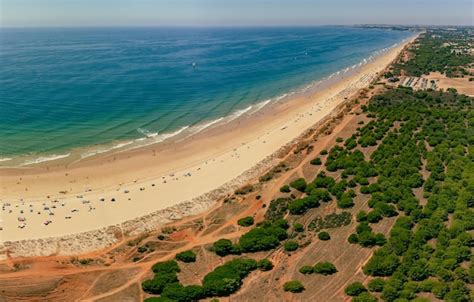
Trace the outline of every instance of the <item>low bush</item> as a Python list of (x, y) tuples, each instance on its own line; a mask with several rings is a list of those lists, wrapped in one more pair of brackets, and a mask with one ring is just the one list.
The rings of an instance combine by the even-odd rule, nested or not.
[(357, 296), (363, 292), (366, 292), (367, 290), (363, 285), (363, 284), (359, 282), (355, 282), (350, 284), (344, 290), (347, 295), (352, 296)]
[(324, 241), (328, 240), (332, 239), (331, 238), (328, 232), (320, 232), (318, 235), (318, 237), (319, 239)]
[(247, 194), (251, 192), (253, 192), (254, 188), (252, 185), (246, 185), (236, 190), (235, 193), (237, 195), (243, 195)]
[(187, 250), (189, 251), (185, 251), (177, 254), (176, 255), (175, 259), (186, 263), (195, 262), (196, 260), (196, 254), (191, 250)]
[(302, 266), (299, 270), (300, 273), (305, 274), (312, 274), (314, 272), (314, 268), (313, 267), (309, 265), (304, 265), (306, 266)]
[(307, 228), (311, 230), (317, 232), (323, 229), (328, 229), (335, 228), (348, 225), (351, 223), (352, 217), (351, 213), (344, 211), (339, 214), (335, 213), (329, 214), (323, 217), (317, 217), (310, 222)]
[(305, 213), (311, 208), (315, 208), (320, 206), (319, 200), (313, 195), (312, 195), (299, 199), (297, 199), (293, 201), (288, 204), (288, 208), (289, 212), (293, 215), (301, 215)]
[(263, 260), (258, 261), (257, 266), (261, 271), (268, 271), (272, 269), (273, 269), (274, 265), (273, 264), (270, 260), (266, 259), (261, 259)]
[(299, 293), (305, 290), (305, 289), (303, 285), (300, 281), (294, 280), (293, 280), (285, 283), (284, 283), (283, 287), (284, 291), (295, 293)]
[(159, 262), (157, 263), (152, 266), (152, 271), (155, 273), (177, 273), (181, 271), (179, 267), (177, 262), (173, 260), (169, 260), (171, 261)]
[(299, 178), (290, 183), (290, 186), (295, 189), (301, 192), (305, 192), (305, 191), (307, 184), (304, 178)]
[(281, 240), (287, 239), (288, 235), (286, 230), (290, 227), (285, 219), (280, 219), (273, 222), (273, 223), (266, 221), (259, 226), (251, 230), (240, 237), (238, 246), (242, 252), (254, 252), (270, 250), (279, 246)]
[(299, 245), (296, 241), (290, 240), (284, 243), (284, 247), (285, 251), (294, 251), (298, 249)]
[(218, 255), (222, 257), (223, 257), (230, 254), (238, 254), (240, 253), (240, 249), (236, 246), (229, 240), (227, 239), (219, 239), (219, 240), (213, 243), (213, 245), (212, 250)]
[(377, 209), (370, 211), (367, 215), (367, 221), (371, 223), (376, 223), (380, 221), (383, 218), (381, 212), (378, 210)]
[(356, 221), (359, 222), (366, 221), (367, 219), (367, 213), (365, 211), (362, 211), (358, 212), (358, 213), (356, 217)]
[(242, 218), (237, 221), (238, 225), (246, 227), (250, 226), (254, 224), (254, 218), (250, 216), (248, 216), (243, 218)]
[(291, 192), (291, 187), (290, 189), (289, 185), (285, 185), (280, 188), (280, 192), (284, 193), (288, 193)]
[[(363, 292), (357, 296), (353, 297), (352, 302), (377, 302), (378, 300), (378, 299), (370, 294), (371, 293), (365, 292)], [(414, 301), (413, 299), (412, 301)]]
[(371, 280), (370, 280), (368, 284), (368, 287), (369, 291), (374, 292), (382, 292), (385, 282), (382, 278), (375, 278)]
[(292, 200), (289, 198), (278, 198), (271, 201), (269, 206), (266, 212), (265, 213), (265, 219), (269, 220), (270, 221), (274, 221), (280, 219), (282, 219), (286, 213), (288, 209), (288, 203)]
[(228, 296), (240, 289), (242, 283), (242, 279), (246, 277), (249, 273), (257, 268), (257, 261), (250, 259), (235, 259), (217, 267), (211, 272), (204, 276), (202, 284), (205, 292), (207, 296)]
[(142, 284), (142, 289), (146, 292), (152, 294), (161, 294), (163, 290), (168, 284), (177, 283), (178, 283), (178, 280), (177, 275), (174, 271), (173, 273), (160, 273), (155, 275), (153, 279), (145, 280)]
[(206, 293), (203, 287), (198, 285), (192, 285), (184, 286), (178, 283), (174, 283), (166, 286), (161, 295), (161, 298), (166, 298), (171, 300), (164, 300), (167, 301), (197, 301), (206, 297)]
[(179, 282), (177, 277), (177, 273), (181, 271), (176, 261), (171, 260), (169, 261), (161, 262), (157, 263), (152, 266), (152, 270), (155, 274), (154, 279), (145, 280), (142, 284), (142, 288), (145, 292), (153, 294), (161, 294), (164, 289), (167, 285)]
[(337, 202), (338, 207), (342, 209), (350, 208), (354, 206), (354, 204), (353, 200), (351, 196), (345, 193), (343, 193), (341, 197)]
[(303, 225), (299, 223), (295, 223), (294, 226), (294, 231), (298, 232), (302, 232), (304, 231), (304, 227)]
[(348, 238), (348, 242), (352, 244), (355, 244), (359, 242), (358, 235), (356, 234), (351, 234)]
[(337, 271), (336, 267), (331, 263), (329, 262), (320, 262), (315, 265), (313, 270), (314, 272), (315, 273), (325, 275), (330, 275), (336, 273)]

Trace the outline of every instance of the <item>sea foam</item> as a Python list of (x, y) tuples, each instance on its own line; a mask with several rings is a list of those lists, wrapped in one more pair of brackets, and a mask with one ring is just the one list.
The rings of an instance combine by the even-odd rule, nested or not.
[(43, 156), (37, 157), (33, 159), (26, 160), (21, 164), (18, 166), (24, 166), (36, 164), (43, 162), (52, 161), (68, 157), (70, 156), (70, 153), (68, 153), (66, 154), (57, 155), (55, 154), (48, 156)]

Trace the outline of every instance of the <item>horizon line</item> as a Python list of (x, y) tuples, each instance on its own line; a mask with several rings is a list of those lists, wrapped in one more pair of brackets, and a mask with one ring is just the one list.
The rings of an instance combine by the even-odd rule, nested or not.
[(120, 25), (118, 24), (104, 25), (31, 25), (21, 26), (23, 25), (5, 26), (0, 24), (0, 29), (18, 29), (45, 28), (127, 28), (131, 27), (138, 28), (231, 28), (249, 28), (253, 27), (264, 28), (279, 28), (302, 27), (318, 27), (333, 26), (348, 27), (352, 26), (395, 27), (406, 27), (410, 28), (419, 27), (468, 27), (474, 27), (474, 25), (448, 24), (402, 24), (376, 23), (355, 23), (353, 24), (220, 24), (222, 25), (212, 24), (205, 25), (197, 24), (152, 24), (148, 25), (128, 24)]

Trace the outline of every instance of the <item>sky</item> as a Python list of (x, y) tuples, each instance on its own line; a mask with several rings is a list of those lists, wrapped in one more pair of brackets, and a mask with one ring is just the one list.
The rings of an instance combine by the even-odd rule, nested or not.
[(0, 0), (0, 27), (69, 26), (188, 26), (279, 25), (326, 25), (371, 24), (474, 25), (474, 0)]

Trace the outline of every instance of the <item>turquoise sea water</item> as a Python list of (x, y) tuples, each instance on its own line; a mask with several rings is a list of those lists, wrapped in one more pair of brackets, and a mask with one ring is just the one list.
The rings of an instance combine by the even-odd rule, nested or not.
[(66, 157), (71, 149), (90, 146), (92, 151), (85, 151), (84, 157), (108, 149), (100, 146), (105, 144), (114, 147), (123, 146), (131, 141), (149, 138), (159, 141), (183, 131), (199, 131), (220, 117), (238, 114), (250, 109), (252, 104), (276, 99), (283, 94), (323, 78), (335, 72), (360, 63), (378, 51), (392, 46), (413, 34), (409, 32), (349, 27), (311, 27), (304, 28), (84, 28), (0, 29), (0, 164), (8, 164), (9, 159), (27, 155), (45, 160), (49, 157)]

